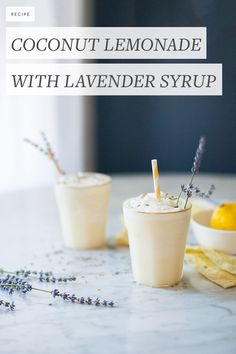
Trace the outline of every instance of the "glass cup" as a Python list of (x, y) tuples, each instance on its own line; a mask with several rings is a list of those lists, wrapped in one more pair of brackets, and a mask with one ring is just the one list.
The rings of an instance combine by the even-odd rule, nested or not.
[(104, 177), (104, 183), (102, 183), (91, 185), (85, 185), (71, 186), (68, 184), (57, 183), (55, 186), (55, 192), (60, 218), (65, 245), (74, 249), (94, 249), (102, 247), (105, 243), (106, 229), (108, 213), (108, 208), (111, 190), (111, 177), (99, 174)]
[(129, 200), (123, 204), (124, 219), (128, 232), (132, 268), (135, 281), (139, 283), (153, 287), (168, 287), (178, 283), (181, 280), (183, 271), (183, 264), (186, 242), (190, 220), (191, 212), (191, 203), (186, 209), (170, 212), (142, 212), (128, 206)]

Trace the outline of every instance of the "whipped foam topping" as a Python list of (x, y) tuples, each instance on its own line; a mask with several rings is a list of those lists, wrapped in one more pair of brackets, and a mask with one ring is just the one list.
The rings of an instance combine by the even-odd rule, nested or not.
[(173, 212), (181, 210), (183, 210), (185, 201), (182, 199), (179, 200), (178, 207), (177, 206), (177, 197), (170, 194), (161, 192), (161, 196), (160, 199), (157, 199), (154, 193), (152, 193), (142, 194), (137, 197), (132, 198), (127, 201), (125, 206), (129, 208), (134, 209), (137, 211), (144, 212)]
[(107, 183), (110, 181), (110, 177), (106, 175), (98, 173), (86, 172), (79, 172), (75, 174), (70, 174), (64, 175), (59, 177), (59, 184), (63, 184), (72, 187), (84, 187), (100, 185)]

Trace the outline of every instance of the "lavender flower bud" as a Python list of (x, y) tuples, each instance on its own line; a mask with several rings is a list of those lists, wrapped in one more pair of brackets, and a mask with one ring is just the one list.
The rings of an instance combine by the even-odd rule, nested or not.
[(79, 300), (77, 298), (75, 295), (76, 294), (72, 294), (70, 298), (71, 299), (71, 303), (72, 301), (73, 303)]
[(58, 289), (54, 289), (51, 293), (54, 298), (60, 295), (60, 293)]
[(55, 153), (52, 149), (51, 145), (48, 140), (44, 132), (41, 132), (42, 139), (45, 146), (45, 149), (40, 146), (29, 139), (28, 138), (24, 139), (24, 141), (32, 146), (36, 149), (41, 153), (47, 156), (54, 164), (59, 174), (65, 174), (65, 173), (61, 168), (55, 155)]
[(181, 191), (185, 194), (186, 194), (188, 198), (192, 197), (192, 195), (194, 195), (198, 197), (205, 198), (209, 198), (213, 193), (215, 189), (215, 186), (213, 185), (211, 185), (208, 191), (209, 192), (201, 192), (201, 190), (197, 187), (192, 184), (187, 184), (189, 185), (181, 185)]
[(80, 304), (84, 304), (85, 302), (85, 301), (84, 297), (82, 297), (78, 299), (78, 301)]
[(14, 291), (18, 291), (24, 293), (24, 294), (32, 290), (32, 285), (28, 283), (21, 278), (14, 276), (7, 275), (5, 278), (0, 278), (0, 285), (1, 289), (6, 290), (9, 294), (13, 294)]
[(2, 300), (0, 300), (0, 306), (3, 307), (4, 307), (12, 311), (15, 309), (15, 305), (14, 302), (10, 302), (12, 303)]
[(92, 304), (92, 300), (89, 296), (86, 301), (87, 304), (90, 305)]

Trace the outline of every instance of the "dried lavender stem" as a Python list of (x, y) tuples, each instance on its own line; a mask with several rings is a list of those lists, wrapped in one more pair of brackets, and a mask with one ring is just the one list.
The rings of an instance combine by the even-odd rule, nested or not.
[(187, 196), (184, 207), (184, 210), (187, 206), (187, 205), (189, 197)]
[(42, 137), (45, 145), (45, 149), (41, 147), (40, 146), (29, 139), (25, 138), (24, 141), (29, 144), (40, 152), (48, 157), (53, 163), (57, 171), (60, 175), (64, 175), (65, 173), (62, 169), (57, 160), (49, 142), (44, 132), (41, 132)]
[(49, 158), (53, 163), (57, 171), (60, 175), (64, 175), (65, 174), (63, 170), (61, 168), (58, 162), (55, 158), (55, 156), (53, 152), (52, 153), (51, 149), (48, 149), (48, 156)]
[(45, 272), (39, 271), (41, 272), (35, 271), (23, 270), (11, 271), (5, 270), (2, 268), (0, 268), (0, 274), (4, 274), (17, 276), (21, 276), (27, 279), (37, 280), (41, 282), (54, 283), (58, 282), (61, 283), (63, 282), (64, 283), (71, 281), (76, 281), (76, 277), (75, 276), (63, 277), (55, 277), (52, 272)]
[[(185, 200), (184, 210), (187, 206), (188, 202), (188, 200), (190, 196), (191, 195), (187, 194), (186, 201)], [(192, 184), (194, 175), (193, 174), (190, 182), (190, 186)]]
[(178, 208), (179, 204), (179, 201), (181, 197), (182, 193), (182, 191), (181, 191), (178, 196), (177, 201), (176, 207)]
[(22, 291), (24, 293), (34, 290), (37, 291), (44, 292), (48, 293), (55, 298), (56, 297), (60, 297), (65, 301), (69, 301), (73, 303), (85, 304), (90, 305), (109, 307), (114, 307), (114, 302), (105, 300), (101, 301), (98, 297), (94, 300), (93, 301), (90, 297), (86, 298), (82, 297), (78, 297), (74, 294), (71, 295), (67, 293), (61, 293), (59, 290), (55, 289), (51, 291), (44, 289), (33, 287), (28, 283), (22, 284), (21, 285), (17, 279), (15, 284), (7, 283), (0, 283), (0, 286), (5, 287), (9, 287), (11, 288), (15, 287), (18, 291)]
[(16, 287), (18, 285), (14, 284), (2, 283), (0, 285), (1, 286), (3, 287), (4, 286), (12, 287)]
[(51, 291), (44, 289), (32, 287), (32, 290), (41, 291), (42, 292), (51, 293)]
[[(178, 208), (180, 197), (181, 199), (182, 191), (182, 190), (181, 190), (178, 196), (177, 201), (177, 206)], [(193, 182), (194, 176), (194, 173), (192, 173), (190, 182), (190, 186)], [(186, 202), (184, 208), (186, 208), (187, 203)], [(188, 200), (187, 201), (188, 203)]]

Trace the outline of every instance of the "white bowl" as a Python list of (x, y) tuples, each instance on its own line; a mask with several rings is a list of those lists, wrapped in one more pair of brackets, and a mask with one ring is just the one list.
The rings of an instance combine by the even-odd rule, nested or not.
[(196, 239), (201, 246), (206, 248), (210, 248), (230, 254), (236, 254), (236, 231), (231, 231), (214, 229), (209, 226), (213, 210), (206, 210), (204, 211), (198, 212), (192, 216), (192, 220), (191, 223), (194, 234)]

